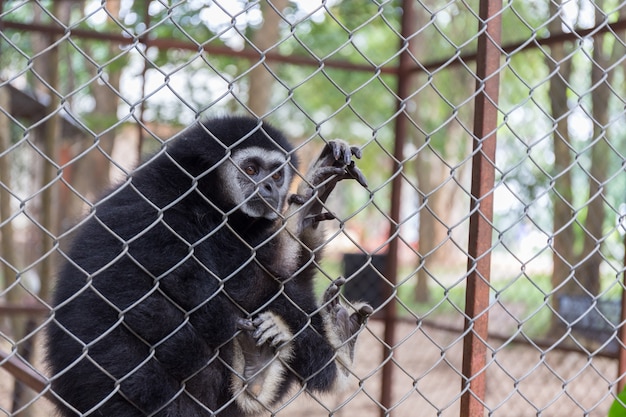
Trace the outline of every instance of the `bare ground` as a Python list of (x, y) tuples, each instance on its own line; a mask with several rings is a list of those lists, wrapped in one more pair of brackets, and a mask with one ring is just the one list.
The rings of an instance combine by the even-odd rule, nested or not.
[[(547, 416), (555, 417), (590, 416), (606, 416), (613, 399), (611, 388), (617, 372), (617, 362), (611, 359), (555, 350), (543, 353), (534, 346), (510, 343), (506, 345), (490, 341), (492, 351), (488, 357), (486, 408), (492, 416), (505, 417)], [(461, 392), (462, 334), (405, 322), (398, 325), (393, 355), (390, 360), (393, 365), (393, 397), (392, 416), (458, 416)], [(294, 392), (292, 399), (276, 412), (276, 416), (326, 416), (330, 415), (367, 417), (380, 416), (381, 363), (383, 359), (382, 323), (372, 320), (361, 335), (357, 347), (356, 365), (349, 389), (344, 392), (323, 396), (315, 396), (302, 392)], [(25, 412), (10, 413), (13, 378), (0, 367), (0, 416), (52, 416), (53, 412), (49, 402), (40, 396), (35, 396)], [(9, 346), (5, 345), (1, 347), (6, 351)]]

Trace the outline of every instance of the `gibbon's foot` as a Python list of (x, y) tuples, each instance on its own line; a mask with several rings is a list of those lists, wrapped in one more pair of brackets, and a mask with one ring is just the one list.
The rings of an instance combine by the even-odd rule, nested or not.
[(367, 187), (367, 180), (352, 158), (361, 159), (361, 150), (357, 147), (351, 146), (345, 141), (337, 139), (328, 142), (318, 158), (312, 165), (304, 180), (298, 188), (298, 193), (289, 196), (288, 203), (305, 206), (301, 208), (301, 229), (311, 226), (315, 227), (319, 222), (336, 218), (332, 213), (322, 213), (324, 204), (339, 181), (346, 179), (354, 179), (364, 187)]
[[(328, 333), (334, 336), (335, 340), (331, 340), (331, 342), (337, 350), (339, 359), (345, 367), (349, 367), (353, 361), (356, 338), (355, 336), (372, 313), (373, 309), (370, 305), (361, 302), (353, 303), (348, 307), (344, 306), (340, 301), (339, 292), (341, 287), (347, 281), (343, 278), (339, 278), (332, 282), (325, 292), (323, 298), (323, 307), (322, 312)], [(351, 314), (348, 309), (353, 311)]]
[(263, 313), (262, 313), (252, 321), (254, 328), (252, 336), (256, 341), (256, 345), (260, 347), (267, 345), (275, 349), (279, 349), (282, 345), (290, 342), (293, 336), (286, 323), (277, 315), (268, 311)]
[(240, 354), (234, 358), (233, 367), (236, 373), (233, 377), (232, 388), (238, 404), (243, 410), (252, 413), (257, 413), (269, 406), (275, 401), (286, 370), (283, 363), (291, 358), (292, 352), (291, 342), (293, 335), (282, 318), (269, 311), (259, 314), (254, 320), (242, 319), (237, 320), (237, 326), (241, 331), (235, 339), (235, 351)]

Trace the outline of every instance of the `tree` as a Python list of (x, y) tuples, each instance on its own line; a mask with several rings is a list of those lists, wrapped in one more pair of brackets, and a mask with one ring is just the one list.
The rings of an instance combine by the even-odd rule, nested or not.
[[(69, 193), (65, 193), (67, 198), (63, 202), (61, 225), (72, 226), (85, 210), (85, 200), (92, 202), (108, 189), (110, 182), (111, 157), (114, 147), (118, 124), (118, 109), (120, 98), (120, 82), (123, 70), (128, 61), (127, 57), (117, 57), (119, 46), (112, 42), (96, 43), (87, 41), (78, 43), (89, 57), (96, 57), (94, 66), (89, 62), (82, 61), (82, 70), (92, 81), (88, 85), (89, 94), (93, 99), (94, 107), (90, 114), (83, 113), (70, 101), (74, 113), (80, 117), (93, 135), (86, 132), (81, 144), (71, 144), (70, 159), (80, 156), (68, 168), (70, 178), (68, 180), (79, 194), (78, 198), (69, 198)], [(69, 51), (63, 57), (68, 62), (64, 69), (69, 75), (67, 83), (73, 83), (72, 72), (79, 72), (71, 63), (81, 56)], [(120, 0), (107, 0), (106, 9), (112, 19), (120, 19)], [(116, 26), (112, 21), (108, 20), (99, 28), (107, 31)], [(85, 10), (77, 8), (76, 12), (83, 14)], [(73, 88), (67, 88), (70, 92)]]
[[(550, 106), (552, 117), (554, 121), (553, 132), (554, 167), (552, 176), (553, 188), (553, 235), (552, 240), (553, 258), (552, 288), (557, 289), (568, 280), (572, 273), (572, 267), (575, 263), (572, 243), (574, 239), (573, 223), (575, 219), (572, 212), (573, 199), (572, 194), (572, 180), (571, 175), (572, 160), (567, 120), (569, 112), (567, 101), (567, 87), (571, 72), (571, 61), (565, 58), (571, 53), (572, 46), (566, 43), (555, 43), (550, 50), (550, 55), (546, 57), (546, 64), (550, 70)], [(549, 24), (550, 33), (558, 33), (561, 29), (561, 19), (552, 19)], [(559, 15), (559, 6), (550, 1), (550, 15)], [(552, 298), (553, 306), (558, 310), (558, 295)]]
[[(280, 37), (280, 30), (282, 21), (282, 13), (288, 4), (288, 0), (275, 0), (271, 2), (261, 2), (261, 9), (263, 17), (263, 24), (254, 33), (253, 39), (252, 43), (256, 49), (260, 51), (262, 57), (274, 48)], [(259, 117), (267, 113), (269, 109), (272, 87), (274, 80), (274, 71), (270, 65), (265, 61), (260, 60), (250, 72), (249, 76), (248, 105), (249, 109)]]
[[(587, 48), (583, 42), (579, 47), (569, 43), (552, 45), (546, 61), (552, 75), (550, 79), (550, 110), (554, 121), (553, 142), (555, 162), (552, 174), (553, 190), (552, 194), (553, 214), (553, 260), (552, 285), (554, 289), (552, 303), (555, 310), (559, 311), (559, 299), (562, 294), (597, 296), (601, 290), (600, 266), (606, 259), (601, 247), (606, 239), (605, 232), (609, 196), (608, 191), (610, 171), (614, 144), (609, 134), (611, 109), (616, 63), (623, 50), (612, 34), (597, 34), (591, 40), (591, 59), (576, 59), (577, 49)], [(572, 136), (570, 121), (583, 116), (574, 114), (577, 106), (585, 107), (586, 117), (594, 124), (589, 139), (580, 146)], [(609, 20), (602, 10), (605, 2), (596, 2), (595, 15), (595, 25), (600, 26)], [(561, 32), (561, 19), (552, 19), (549, 28), (552, 34)], [(550, 2), (550, 15), (559, 15), (562, 10), (560, 5)], [(575, 178), (586, 178), (586, 199), (580, 188), (581, 181)], [(588, 80), (589, 85), (574, 81), (587, 71), (583, 78)], [(563, 324), (555, 317), (552, 327), (558, 327)], [(578, 96), (578, 103), (573, 105), (572, 95)]]
[[(611, 69), (623, 55), (624, 49), (620, 42), (613, 41), (609, 46), (607, 36), (601, 35), (594, 38), (591, 67), (591, 113), (593, 121), (593, 132), (588, 181), (589, 196), (586, 202), (586, 214), (583, 229), (583, 236), (584, 242), (580, 260), (577, 264), (577, 277), (583, 289), (593, 295), (599, 294), (601, 289), (600, 272), (600, 266), (603, 261), (601, 246), (605, 238), (603, 229), (607, 215), (607, 209), (605, 205), (606, 189), (611, 156), (613, 152), (609, 133), (613, 82), (616, 72)], [(603, 24), (609, 18), (601, 11), (606, 1), (597, 1), (598, 9), (595, 20), (596, 26)], [(622, 8), (619, 15), (626, 14)]]

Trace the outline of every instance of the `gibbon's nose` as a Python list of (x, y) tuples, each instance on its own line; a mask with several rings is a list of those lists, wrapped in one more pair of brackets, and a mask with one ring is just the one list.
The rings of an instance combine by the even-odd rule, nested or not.
[(274, 194), (274, 188), (272, 183), (268, 181), (269, 182), (264, 182), (260, 184), (259, 190), (259, 194), (263, 197), (272, 197)]

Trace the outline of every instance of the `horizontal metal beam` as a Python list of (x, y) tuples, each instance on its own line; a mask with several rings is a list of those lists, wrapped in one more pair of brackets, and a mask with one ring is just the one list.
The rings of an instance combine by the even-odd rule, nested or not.
[(381, 66), (362, 64), (356, 64), (346, 61), (310, 57), (298, 55), (283, 55), (276, 52), (264, 52), (249, 48), (245, 48), (241, 50), (235, 50), (225, 46), (166, 38), (152, 38), (145, 36), (135, 36), (131, 34), (104, 32), (74, 28), (66, 28), (58, 25), (36, 24), (32, 23), (28, 24), (6, 20), (0, 20), (0, 28), (43, 33), (53, 35), (64, 35), (68, 33), (75, 38), (114, 42), (124, 45), (144, 44), (148, 47), (156, 47), (160, 49), (176, 49), (194, 51), (202, 50), (210, 55), (238, 57), (255, 61), (265, 60), (271, 62), (284, 63), (303, 66), (324, 67), (354, 71), (365, 72), (378, 71), (382, 74), (397, 74), (397, 68), (393, 65), (385, 65)]
[[(233, 56), (257, 61), (261, 59), (272, 62), (306, 66), (334, 68), (362, 72), (374, 72), (378, 71), (382, 74), (391, 74), (396, 75), (400, 72), (399, 65), (388, 64), (380, 66), (364, 64), (356, 64), (346, 61), (311, 57), (296, 55), (284, 55), (274, 52), (261, 52), (248, 48), (240, 50), (234, 50), (226, 46), (199, 43), (174, 39), (155, 39), (144, 36), (136, 36), (131, 34), (104, 32), (75, 28), (67, 28), (55, 25), (16, 22), (9, 20), (0, 20), (0, 28), (60, 35), (70, 32), (72, 37), (77, 38), (116, 42), (125, 45), (142, 44), (163, 49), (171, 48), (194, 51), (203, 50), (209, 54), (221, 56)], [(586, 37), (595, 36), (609, 32), (617, 32), (626, 30), (626, 17), (615, 22), (601, 25), (590, 28), (555, 34), (543, 38), (537, 37), (501, 46), (501, 50), (506, 54), (534, 49), (568, 41), (576, 41)], [(468, 53), (460, 54), (454, 58), (449, 57), (423, 64), (412, 63), (410, 72), (429, 72), (443, 67), (450, 68), (461, 64), (477, 61), (477, 51)]]
[[(17, 380), (22, 382), (27, 386), (37, 393), (44, 392), (48, 384), (47, 380), (22, 361), (18, 356), (0, 350), (0, 367), (5, 370)], [(45, 391), (44, 395), (50, 398), (49, 395), (49, 391)]]

